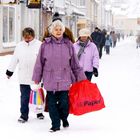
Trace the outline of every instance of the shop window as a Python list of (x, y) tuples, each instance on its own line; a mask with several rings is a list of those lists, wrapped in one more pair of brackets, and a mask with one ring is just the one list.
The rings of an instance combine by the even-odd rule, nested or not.
[(15, 41), (15, 17), (14, 19), (15, 15), (15, 9), (14, 8), (10, 8), (9, 11), (9, 42), (11, 42)]
[(85, 6), (85, 0), (80, 0), (80, 6)]
[(15, 42), (15, 8), (13, 7), (3, 7), (3, 43), (6, 43)]
[(3, 10), (3, 42), (8, 42), (8, 7), (4, 7)]

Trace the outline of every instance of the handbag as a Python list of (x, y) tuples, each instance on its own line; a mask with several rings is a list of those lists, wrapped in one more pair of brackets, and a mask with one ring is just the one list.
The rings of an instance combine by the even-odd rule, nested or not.
[(38, 87), (34, 89), (31, 89), (30, 94), (29, 105), (30, 109), (34, 111), (36, 113), (42, 113), (44, 110), (44, 104), (45, 98), (44, 91), (42, 87)]
[(96, 83), (92, 83), (88, 80), (82, 80), (84, 81), (77, 82), (73, 84), (70, 88), (69, 93), (69, 98), (70, 108), (69, 113), (76, 115), (82, 115), (86, 113), (88, 113), (94, 111), (100, 110), (105, 107), (104, 100)]

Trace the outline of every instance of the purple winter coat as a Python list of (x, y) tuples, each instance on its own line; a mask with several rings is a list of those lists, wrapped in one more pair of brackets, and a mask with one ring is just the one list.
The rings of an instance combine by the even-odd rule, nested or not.
[[(81, 67), (83, 67), (83, 70), (86, 71), (91, 72), (93, 71), (93, 67), (97, 68), (98, 70), (99, 66), (99, 53), (97, 48), (95, 44), (89, 40), (85, 48), (83, 53), (81, 55), (79, 62)], [(78, 40), (75, 44), (74, 42), (74, 48), (76, 52), (76, 54), (78, 54), (80, 47), (79, 42)]]
[(82, 67), (80, 67), (79, 62), (72, 44), (67, 38), (62, 38), (58, 40), (52, 36), (45, 39), (45, 42), (42, 43), (34, 68), (32, 80), (35, 81), (39, 82), (43, 79), (44, 88), (48, 91), (56, 91), (69, 90), (70, 85), (72, 84), (73, 76), (75, 77), (76, 81), (80, 81), (86, 79), (86, 77), (83, 71)]

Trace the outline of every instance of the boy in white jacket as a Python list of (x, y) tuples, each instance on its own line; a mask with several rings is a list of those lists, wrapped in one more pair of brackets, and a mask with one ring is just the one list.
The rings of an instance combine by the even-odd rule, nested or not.
[[(27, 27), (22, 31), (23, 41), (19, 42), (16, 47), (10, 64), (6, 72), (7, 78), (9, 79), (13, 74), (16, 68), (16, 67), (18, 63), (18, 74), (20, 87), (21, 97), (21, 105), (20, 109), (21, 115), (19, 119), (17, 120), (22, 123), (28, 121), (29, 107), (29, 100), (31, 88), (31, 84), (35, 84), (34, 83), (32, 80), (32, 78), (33, 70), (37, 55), (42, 42), (36, 39), (35, 38), (35, 34), (33, 29), (29, 27)], [(42, 113), (40, 113), (36, 115), (38, 119), (44, 119), (44, 117)]]

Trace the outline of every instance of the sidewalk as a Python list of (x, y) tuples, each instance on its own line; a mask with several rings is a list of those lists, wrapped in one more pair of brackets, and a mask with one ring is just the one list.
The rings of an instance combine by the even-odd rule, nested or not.
[(7, 52), (2, 52), (1, 51), (0, 56), (10, 55), (8, 54), (13, 54), (14, 51), (11, 51)]

